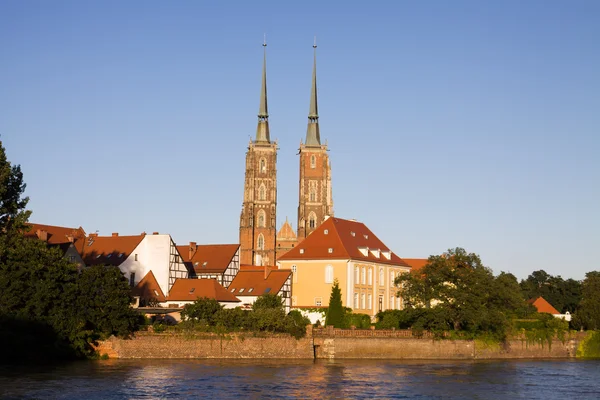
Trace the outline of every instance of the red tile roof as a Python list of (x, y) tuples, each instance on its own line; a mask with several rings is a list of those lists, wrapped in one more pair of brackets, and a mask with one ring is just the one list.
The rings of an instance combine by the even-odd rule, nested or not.
[(82, 258), (87, 266), (100, 264), (105, 265), (111, 265), (118, 266), (128, 258), (134, 250), (144, 238), (145, 234), (131, 236), (98, 236), (90, 235), (85, 241), (83, 248), (83, 253)]
[(528, 304), (529, 303), (536, 307), (536, 308), (539, 313), (559, 314), (561, 313), (557, 310), (549, 303), (542, 297), (538, 297), (537, 299), (532, 299), (528, 300)]
[(428, 262), (428, 259), (418, 258), (401, 258), (411, 267), (411, 271), (417, 271), (424, 267)]
[(278, 230), (277, 235), (276, 237), (277, 241), (294, 240), (298, 238), (287, 218), (286, 219), (286, 220), (279, 231)]
[[(330, 217), (297, 246), (280, 257), (280, 260), (309, 260), (332, 259), (349, 259), (374, 262), (407, 267), (410, 266), (396, 255), (367, 228), (363, 223), (334, 217)], [(391, 252), (389, 260), (380, 252)], [(371, 252), (380, 250), (379, 258)], [(366, 256), (360, 250), (368, 248)]]
[[(291, 275), (291, 270), (279, 269), (267, 270), (267, 275), (266, 279), (264, 267), (254, 267), (259, 269), (250, 270), (248, 266), (237, 274), (228, 288), (231, 293), (239, 297), (248, 296), (259, 296), (266, 293), (270, 293), (277, 294), (282, 288), (287, 280)], [(241, 288), (245, 289), (240, 293)]]
[(161, 302), (166, 301), (166, 298), (152, 271), (149, 271), (144, 277), (132, 290), (132, 296), (139, 296), (140, 298), (148, 300), (154, 298)]
[(223, 287), (214, 279), (176, 279), (169, 293), (168, 298), (169, 301), (194, 301), (202, 297), (206, 297), (210, 299), (214, 299), (220, 302), (240, 302), (240, 300)]
[[(177, 247), (184, 261), (195, 270), (196, 273), (223, 273), (228, 267), (235, 255), (239, 247), (239, 244), (214, 244), (212, 245), (179, 245)], [(192, 251), (192, 255), (190, 258), (190, 247), (195, 247), (195, 251)]]
[(59, 244), (71, 242), (68, 236), (72, 236), (75, 239), (85, 238), (86, 234), (82, 227), (75, 228), (32, 223), (28, 225), (32, 228), (24, 235), (27, 237), (36, 237), (41, 239), (40, 236), (43, 232), (47, 232), (47, 244)]

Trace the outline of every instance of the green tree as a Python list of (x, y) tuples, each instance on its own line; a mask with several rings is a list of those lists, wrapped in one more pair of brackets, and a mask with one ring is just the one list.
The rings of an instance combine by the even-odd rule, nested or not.
[(216, 299), (210, 299), (206, 297), (196, 299), (195, 303), (187, 304), (181, 312), (181, 319), (195, 321), (205, 321), (209, 325), (214, 325), (216, 314), (223, 308)]
[(280, 295), (270, 293), (266, 293), (258, 297), (252, 306), (252, 310), (254, 311), (262, 309), (279, 309), (283, 310), (283, 301)]
[(587, 272), (582, 287), (582, 299), (573, 319), (573, 324), (575, 327), (590, 330), (595, 330), (600, 329), (600, 271)]
[(519, 283), (525, 299), (534, 299), (541, 296), (559, 311), (563, 313), (567, 311), (574, 312), (577, 308), (581, 300), (582, 292), (581, 282), (571, 279), (564, 280), (561, 276), (552, 276), (543, 270), (539, 270), (533, 272), (525, 279)]
[(4, 233), (0, 236), (4, 239), (11, 238), (10, 233), (24, 229), (31, 211), (24, 210), (28, 202), (28, 197), (22, 197), (26, 186), (23, 180), (23, 175), (19, 165), (13, 166), (7, 159), (5, 150), (0, 140), (0, 232)]
[(333, 283), (332, 289), (330, 297), (328, 311), (326, 317), (326, 325), (332, 325), (337, 328), (342, 328), (344, 321), (344, 310), (342, 305), (341, 290), (339, 287), (339, 283), (336, 278)]
[(484, 332), (491, 333), (502, 339), (509, 328), (509, 318), (526, 307), (515, 278), (511, 275), (502, 273), (496, 279), (491, 270), (483, 265), (478, 255), (466, 252), (463, 248), (456, 248), (438, 256), (431, 256), (425, 266), (418, 271), (400, 275), (396, 281), (409, 308), (431, 310), (423, 313), (415, 320), (413, 327), (438, 331), (449, 330), (464, 331), (472, 335)]

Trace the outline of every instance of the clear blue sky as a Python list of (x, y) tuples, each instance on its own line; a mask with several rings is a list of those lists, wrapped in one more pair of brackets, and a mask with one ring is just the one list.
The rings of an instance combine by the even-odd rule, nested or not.
[(578, 279), (599, 266), (600, 236), (600, 1), (469, 1), (309, 2), (19, 1), (0, 1), (0, 134), (10, 161), (23, 167), (34, 222), (82, 227), (88, 232), (132, 234), (156, 231), (171, 234), (177, 242), (221, 243), (237, 242), (243, 187), (245, 153), (249, 137), (255, 135), (259, 98), (263, 32), (268, 40), (268, 88), (271, 136), (279, 140), (278, 179), (278, 227), (288, 215), (295, 228), (298, 194), (298, 144), (305, 134), (309, 103), (313, 35), (318, 39), (318, 75), (321, 136), (330, 146), (336, 216), (361, 220), (402, 258), (425, 257), (458, 246), (479, 254), (495, 273), (508, 270), (521, 278), (538, 269)]

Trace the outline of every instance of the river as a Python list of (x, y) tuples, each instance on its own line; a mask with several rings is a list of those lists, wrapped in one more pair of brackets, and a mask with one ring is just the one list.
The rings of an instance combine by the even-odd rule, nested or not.
[(600, 399), (600, 360), (476, 361), (446, 361), (360, 360), (326, 361), (250, 360), (125, 360), (81, 361), (57, 367), (0, 367), (0, 399), (167, 399), (222, 398), (232, 399), (299, 398), (404, 398), (437, 399)]

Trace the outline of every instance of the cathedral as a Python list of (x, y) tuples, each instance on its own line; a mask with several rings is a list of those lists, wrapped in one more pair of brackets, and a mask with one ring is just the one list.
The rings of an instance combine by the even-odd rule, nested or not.
[(257, 129), (255, 139), (250, 141), (246, 156), (243, 203), (240, 219), (240, 265), (275, 265), (276, 260), (303, 240), (328, 218), (333, 215), (333, 205), (331, 183), (331, 169), (327, 144), (321, 144), (318, 116), (316, 64), (316, 43), (314, 46), (314, 58), (307, 131), (305, 141), (300, 143), (299, 156), (299, 196), (296, 234), (287, 218), (278, 233), (276, 216), (277, 206), (277, 141), (271, 141), (268, 120), (266, 63), (266, 42), (264, 50), (260, 99)]

